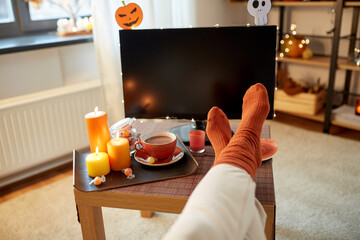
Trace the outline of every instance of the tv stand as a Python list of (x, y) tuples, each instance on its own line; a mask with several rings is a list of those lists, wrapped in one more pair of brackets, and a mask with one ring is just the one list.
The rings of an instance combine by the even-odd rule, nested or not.
[[(176, 127), (169, 129), (169, 131), (175, 134), (182, 140), (185, 145), (189, 145), (189, 132), (193, 130), (206, 130), (206, 120), (195, 120), (197, 121), (193, 121), (189, 124), (184, 125)], [(205, 144), (207, 145), (211, 145), (206, 133), (205, 138)]]

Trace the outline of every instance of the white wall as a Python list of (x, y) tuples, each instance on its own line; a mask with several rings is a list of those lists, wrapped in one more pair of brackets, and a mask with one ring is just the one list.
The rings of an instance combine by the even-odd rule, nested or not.
[(95, 80), (99, 79), (93, 43), (79, 44), (57, 47), (6, 54), (0, 55), (0, 100), (13, 97), (60, 87), (82, 82), (87, 81)]

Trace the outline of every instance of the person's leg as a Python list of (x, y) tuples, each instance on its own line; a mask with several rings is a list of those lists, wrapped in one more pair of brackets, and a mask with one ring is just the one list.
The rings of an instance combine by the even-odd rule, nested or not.
[(261, 153), (260, 138), (263, 124), (268, 114), (270, 109), (267, 92), (266, 88), (261, 84), (258, 83), (250, 87), (247, 91), (243, 99), (242, 120), (237, 130), (226, 147), (221, 150), (219, 156), (215, 159), (214, 165), (223, 164), (229, 164), (245, 170), (254, 178), (256, 171), (261, 164)]
[[(208, 170), (209, 171), (192, 193), (183, 211), (164, 237), (165, 240), (210, 240), (245, 239), (250, 236), (254, 236), (253, 231), (248, 229), (252, 226), (256, 230), (260, 229), (255, 226), (260, 226), (262, 222), (253, 223), (258, 220), (259, 214), (255, 204), (255, 194), (256, 184), (245, 170), (226, 164), (220, 164)], [(256, 239), (258, 240), (266, 239), (264, 229), (255, 236), (263, 236)]]
[[(244, 97), (243, 110), (243, 118), (239, 127), (232, 139), (228, 142), (228, 122), (226, 116), (216, 108), (208, 113), (215, 113), (222, 115), (220, 118), (216, 118), (209, 117), (207, 132), (216, 154), (216, 159), (213, 166), (195, 189), (188, 201), (183, 211), (177, 220), (168, 232), (164, 239), (242, 239), (253, 236), (252, 232), (262, 227), (262, 231), (256, 235), (257, 239), (265, 239), (264, 229), (264, 224), (265, 218), (263, 209), (256, 206), (255, 191), (256, 186), (252, 178), (261, 163), (260, 150), (260, 136), (263, 123), (269, 111), (267, 96), (266, 89), (261, 85), (254, 85), (247, 92)], [(221, 132), (225, 129), (224, 133)]]

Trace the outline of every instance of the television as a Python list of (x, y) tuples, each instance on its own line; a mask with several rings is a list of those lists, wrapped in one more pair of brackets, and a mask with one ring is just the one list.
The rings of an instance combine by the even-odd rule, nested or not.
[(274, 114), (273, 110), (275, 81), (276, 35), (276, 26), (240, 26), (238, 27), (218, 27), (196, 28), (124, 30), (119, 30), (120, 47), (125, 113), (126, 117), (146, 118), (189, 119), (189, 125), (178, 128), (172, 129), (184, 142), (188, 143), (188, 132), (194, 128), (204, 129), (208, 111), (214, 106), (221, 108), (230, 119), (241, 119), (243, 97), (247, 89), (255, 83), (261, 83), (267, 88), (270, 106), (270, 112), (267, 118), (272, 119)]

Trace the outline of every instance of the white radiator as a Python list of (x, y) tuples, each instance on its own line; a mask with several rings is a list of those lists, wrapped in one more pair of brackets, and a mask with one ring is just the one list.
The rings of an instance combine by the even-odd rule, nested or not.
[(80, 149), (89, 146), (84, 115), (92, 111), (96, 105), (103, 109), (103, 99), (101, 91), (101, 85), (99, 81), (94, 81), (60, 88), (0, 101), (0, 179), (28, 169), (35, 168), (40, 165), (51, 161), (67, 154), (71, 154), (73, 149)]

